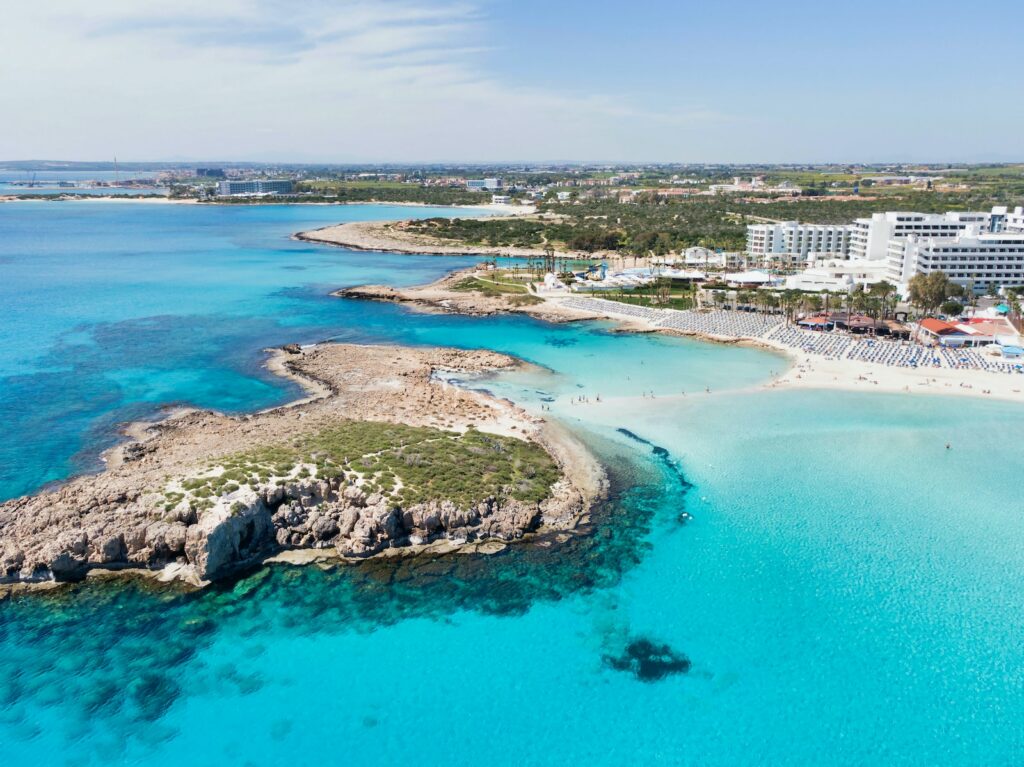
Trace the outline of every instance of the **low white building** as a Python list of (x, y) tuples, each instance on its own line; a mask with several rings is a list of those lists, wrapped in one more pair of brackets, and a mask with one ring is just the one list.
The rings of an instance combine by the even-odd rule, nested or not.
[(776, 281), (769, 273), (761, 271), (754, 270), (734, 273), (728, 273), (724, 275), (724, 279), (727, 283), (738, 286), (747, 285), (769, 285)]
[(743, 253), (734, 252), (720, 252), (702, 247), (696, 246), (687, 249), (677, 256), (656, 257), (651, 263), (672, 266), (693, 266), (705, 268), (734, 268), (744, 265)]
[(858, 285), (866, 287), (888, 280), (888, 263), (881, 261), (831, 259), (812, 263), (810, 267), (785, 279), (785, 285), (787, 289), (815, 292), (827, 291), (838, 292), (847, 292)]
[(563, 281), (559, 279), (557, 275), (551, 272), (545, 274), (542, 286), (538, 286), (538, 292), (543, 293), (564, 293), (569, 292), (569, 288)]

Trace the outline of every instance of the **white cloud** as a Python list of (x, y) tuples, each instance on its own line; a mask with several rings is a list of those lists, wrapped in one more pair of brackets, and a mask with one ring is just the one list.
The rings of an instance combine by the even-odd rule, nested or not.
[(549, 85), (507, 81), (488, 68), (488, 21), (480, 9), (467, 3), (420, 0), (311, 0), (302, 3), (279, 0), (89, 0), (5, 0), (0, 15), (0, 102), (5, 105), (4, 129), (0, 133), (0, 158), (152, 158), (183, 156), (229, 159), (390, 160), (645, 157), (652, 151), (650, 130), (660, 131), (662, 148), (678, 133), (721, 119), (707, 110), (651, 112), (610, 94), (568, 94)]

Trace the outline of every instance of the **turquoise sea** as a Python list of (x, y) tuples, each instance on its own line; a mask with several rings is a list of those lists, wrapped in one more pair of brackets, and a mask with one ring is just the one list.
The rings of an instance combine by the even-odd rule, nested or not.
[(1021, 483), (1023, 408), (991, 401), (757, 389), (781, 359), (755, 350), (615, 333), (602, 322), (555, 326), (519, 317), (481, 319), (411, 313), (397, 306), (330, 299), (329, 289), (366, 282), (419, 283), (472, 260), (357, 253), (289, 240), (290, 232), (343, 220), (455, 214), (415, 208), (263, 206), (247, 208), (75, 202), (0, 204), (0, 412), (8, 432), (0, 445), (0, 498), (13, 496), (97, 465), (97, 452), (116, 439), (116, 425), (177, 401), (240, 412), (284, 401), (297, 392), (261, 371), (261, 348), (290, 341), (345, 340), (492, 348), (520, 355), (545, 368), (474, 383), (537, 410), (544, 404), (607, 460), (615, 491), (585, 536), (513, 546), (501, 554), (375, 562), (334, 570), (276, 567), (195, 595), (136, 584), (91, 585), (0, 603), (0, 753), (5, 764), (377, 764), (1010, 765), (1024, 762), (1024, 528)]

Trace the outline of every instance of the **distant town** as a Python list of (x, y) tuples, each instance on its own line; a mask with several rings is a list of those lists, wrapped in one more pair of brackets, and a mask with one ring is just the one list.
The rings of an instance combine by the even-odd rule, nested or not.
[[(567, 290), (597, 293), (653, 305), (670, 301), (675, 307), (696, 302), (696, 291), (726, 290), (731, 304), (740, 305), (740, 292), (755, 289), (777, 295), (784, 291), (818, 297), (804, 302), (813, 310), (822, 295), (892, 293), (898, 300), (922, 302), (913, 284), (932, 274), (939, 300), (918, 309), (951, 316), (977, 305), (980, 296), (1013, 309), (1024, 280), (1024, 164), (978, 165), (935, 164), (825, 165), (587, 165), (565, 164), (373, 166), (258, 165), (241, 163), (171, 164), (2, 162), (1, 196), (73, 198), (80, 194), (151, 195), (210, 204), (389, 202), (502, 207), (506, 217), (435, 219), (407, 223), (405, 234), (446, 245), (456, 244), (494, 254), (525, 249), (590, 261), (586, 272), (561, 271)], [(958, 335), (946, 332), (941, 340), (949, 342)]]

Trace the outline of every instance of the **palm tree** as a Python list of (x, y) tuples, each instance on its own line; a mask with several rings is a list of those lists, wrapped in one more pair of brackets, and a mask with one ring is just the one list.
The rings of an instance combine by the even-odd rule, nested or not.
[(830, 310), (830, 300), (832, 299), (833, 295), (832, 291), (828, 290), (824, 290), (821, 294), (823, 298), (824, 308), (824, 312), (827, 314)]
[(854, 309), (860, 313), (863, 313), (867, 307), (868, 301), (868, 295), (861, 289), (855, 289), (852, 293), (852, 305)]
[(761, 288), (754, 289), (753, 297), (754, 303), (759, 312), (763, 312), (767, 304), (766, 297), (766, 292)]
[(870, 295), (879, 299), (880, 303), (880, 308), (883, 318), (888, 315), (888, 305), (890, 300), (894, 298), (896, 291), (896, 287), (886, 281), (882, 281), (871, 286), (869, 290)]
[(781, 296), (781, 303), (786, 319), (787, 324), (791, 323), (794, 317), (797, 302), (800, 296), (800, 292), (793, 290), (784, 290)]
[(1020, 293), (1017, 289), (1009, 288), (1005, 290), (1005, 303), (1009, 308), (1011, 316), (1019, 317), (1021, 310)]

